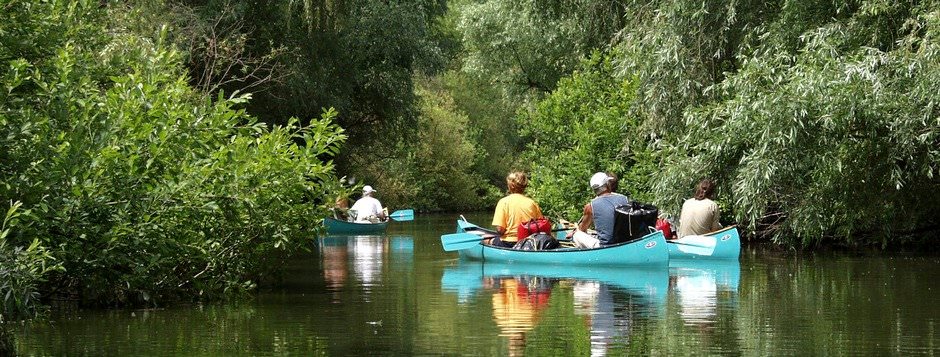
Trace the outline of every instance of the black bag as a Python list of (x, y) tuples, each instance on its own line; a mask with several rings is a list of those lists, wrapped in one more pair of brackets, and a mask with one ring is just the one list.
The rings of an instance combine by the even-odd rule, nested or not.
[(656, 220), (658, 217), (658, 208), (653, 205), (633, 201), (626, 205), (615, 207), (615, 220), (613, 236), (608, 244), (612, 244), (624, 242), (640, 238), (652, 232), (655, 228)]
[(538, 232), (518, 241), (512, 249), (525, 250), (549, 250), (559, 248), (559, 242), (550, 234), (542, 232)]

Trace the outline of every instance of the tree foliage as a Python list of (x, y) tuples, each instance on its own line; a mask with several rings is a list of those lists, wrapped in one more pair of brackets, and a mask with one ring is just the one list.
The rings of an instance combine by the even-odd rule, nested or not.
[[(460, 29), (468, 50), (464, 70), (483, 75), (494, 83), (524, 83), (531, 77), (552, 85), (530, 87), (558, 88), (519, 117), (519, 132), (537, 180), (557, 180), (533, 187), (542, 205), (558, 211), (575, 210), (585, 200), (574, 193), (584, 186), (564, 177), (589, 176), (594, 170), (623, 170), (626, 190), (674, 215), (697, 181), (705, 177), (717, 178), (724, 219), (745, 225), (750, 231), (789, 245), (806, 245), (836, 237), (851, 242), (900, 240), (907, 235), (936, 232), (937, 145), (936, 74), (936, 1), (864, 1), (843, 2), (639, 1), (616, 2), (624, 8), (622, 28), (584, 42), (562, 21), (546, 21), (591, 16), (587, 7), (571, 7), (560, 13), (534, 6), (534, 2), (478, 2), (465, 6)], [(580, 72), (567, 77), (564, 70), (587, 44), (613, 44), (611, 81), (635, 84), (637, 97), (618, 95), (614, 85), (585, 89), (565, 106), (564, 97), (578, 92)], [(611, 139), (601, 130), (589, 138), (573, 136), (563, 131), (577, 132), (579, 126), (621, 130)], [(591, 155), (606, 152), (615, 153), (608, 164)], [(566, 33), (567, 46), (557, 46), (557, 33)], [(543, 37), (535, 36), (532, 28), (548, 27)], [(630, 108), (625, 112), (609, 116), (609, 109)], [(600, 97), (607, 105), (590, 104)], [(604, 84), (603, 74), (591, 80)], [(543, 158), (558, 160), (550, 165)], [(562, 143), (545, 143), (550, 138)]]
[(527, 96), (534, 93), (537, 97), (554, 89), (558, 80), (572, 71), (577, 67), (581, 57), (600, 47), (606, 47), (614, 34), (624, 26), (622, 16), (625, 9), (621, 2), (582, 0), (550, 1), (532, 0), (523, 1), (488, 0), (463, 4), (458, 10), (461, 14), (458, 29), (462, 35), (464, 48), (463, 61), (464, 70), (487, 79), (491, 83), (505, 90), (510, 97)]
[(211, 100), (189, 86), (179, 53), (162, 38), (141, 36), (108, 22), (128, 15), (134, 9), (101, 7), (95, 1), (51, 2), (16, 2), (2, 6), (10, 15), (0, 31), (0, 61), (7, 69), (0, 73), (0, 138), (0, 199), (21, 201), (25, 212), (18, 229), (6, 237), (7, 247), (23, 247), (36, 239), (64, 269), (49, 273), (42, 292), (59, 294), (91, 303), (154, 303), (174, 298), (219, 297), (250, 290), (276, 266), (277, 252), (290, 252), (302, 246), (316, 228), (316, 218), (327, 214), (322, 196), (336, 186), (332, 164), (319, 158), (335, 155), (345, 136), (331, 120), (337, 113), (330, 111), (302, 126), (294, 119), (281, 126), (267, 126), (239, 109), (249, 99), (245, 94)]
[[(220, 72), (212, 63), (228, 64), (238, 58), (235, 54), (219, 59), (216, 54), (228, 48), (243, 49), (243, 57), (260, 60), (272, 58), (270, 66), (278, 80), (271, 80), (252, 88), (256, 98), (248, 105), (248, 111), (266, 122), (284, 124), (289, 117), (307, 118), (318, 115), (324, 108), (335, 107), (340, 114), (335, 121), (346, 130), (350, 138), (348, 153), (379, 143), (390, 149), (404, 135), (414, 135), (417, 101), (414, 95), (412, 76), (416, 71), (432, 73), (442, 67), (447, 56), (440, 51), (450, 39), (435, 30), (436, 19), (446, 10), (446, 3), (440, 0), (384, 1), (338, 0), (263, 2), (230, 0), (168, 1), (165, 8), (190, 10), (178, 11), (173, 22), (178, 23), (175, 40), (189, 50), (189, 67), (195, 81)], [(221, 76), (215, 81), (227, 83), (218, 87), (228, 90), (245, 90), (249, 83), (231, 79), (244, 73), (229, 71), (229, 76)], [(206, 46), (204, 39), (215, 39), (226, 46)], [(220, 29), (232, 29), (232, 34), (215, 32)], [(257, 66), (242, 66), (247, 72)], [(341, 157), (338, 162), (344, 166), (346, 161)]]
[(381, 188), (382, 203), (392, 207), (416, 207), (424, 210), (452, 212), (474, 210), (493, 204), (499, 196), (498, 192), (475, 167), (483, 166), (490, 159), (479, 146), (477, 128), (469, 124), (469, 118), (455, 106), (454, 100), (446, 90), (442, 79), (419, 77), (416, 95), (421, 99), (416, 141), (403, 142), (394, 154), (387, 155), (385, 159), (371, 153), (364, 157), (355, 157), (353, 162), (357, 162), (363, 171), (373, 173), (371, 176), (362, 178)]
[[(937, 9), (899, 6), (873, 1), (860, 3), (845, 21), (826, 23), (801, 35), (801, 47), (792, 52), (764, 49), (742, 62), (741, 69), (713, 88), (722, 100), (687, 112), (685, 133), (676, 151), (689, 154), (672, 156), (663, 179), (657, 187), (658, 194), (675, 203), (678, 184), (700, 176), (718, 176), (734, 204), (737, 219), (780, 240), (804, 245), (830, 235), (851, 239), (860, 234), (883, 239), (934, 224), (937, 220), (938, 155), (940, 122), (936, 108), (938, 63)], [(906, 17), (912, 9), (915, 14), (895, 29), (873, 26), (888, 23), (887, 18)], [(895, 45), (882, 40), (902, 33)]]
[[(535, 111), (521, 113), (516, 119), (521, 133), (529, 143), (523, 155), (524, 161), (531, 164), (531, 180), (529, 192), (549, 216), (560, 216), (574, 221), (580, 216), (581, 208), (593, 195), (588, 186), (590, 175), (598, 171), (606, 171), (618, 174), (630, 172), (620, 180), (620, 192), (643, 195), (646, 190), (648, 178), (638, 174), (642, 169), (635, 166), (636, 149), (644, 150), (648, 138), (634, 136), (637, 122), (628, 114), (636, 87), (629, 81), (617, 78), (613, 75), (614, 67), (609, 56), (596, 53), (583, 62), (580, 69), (559, 81), (558, 88), (539, 102)], [(629, 137), (631, 141), (625, 145), (624, 137)]]

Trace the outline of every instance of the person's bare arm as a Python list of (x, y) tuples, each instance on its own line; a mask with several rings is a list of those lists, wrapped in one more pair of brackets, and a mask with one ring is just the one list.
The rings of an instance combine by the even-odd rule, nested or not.
[(593, 225), (593, 217), (592, 208), (590, 202), (584, 206), (583, 215), (579, 221), (578, 228), (580, 231), (585, 232)]

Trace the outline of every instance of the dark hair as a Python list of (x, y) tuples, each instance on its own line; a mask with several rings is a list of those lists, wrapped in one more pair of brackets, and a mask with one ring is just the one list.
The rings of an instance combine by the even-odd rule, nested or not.
[(609, 178), (608, 181), (609, 192), (617, 192), (618, 188), (618, 178), (614, 173), (610, 172), (606, 172)]
[(711, 180), (707, 179), (703, 179), (698, 183), (694, 197), (697, 200), (702, 200), (706, 198), (712, 199), (714, 192), (714, 184)]

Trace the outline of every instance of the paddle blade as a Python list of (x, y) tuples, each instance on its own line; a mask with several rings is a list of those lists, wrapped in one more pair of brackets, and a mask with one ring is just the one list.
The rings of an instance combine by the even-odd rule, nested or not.
[(441, 242), (445, 251), (455, 251), (472, 248), (480, 243), (482, 238), (478, 235), (470, 233), (456, 233), (452, 234), (441, 235)]
[(716, 238), (712, 236), (698, 236), (694, 235), (692, 236), (687, 236), (676, 241), (666, 241), (669, 243), (675, 244), (679, 251), (684, 253), (703, 256), (711, 256), (714, 252), (716, 244)]
[(396, 221), (412, 221), (414, 218), (414, 209), (404, 209), (402, 210), (398, 210), (394, 212), (389, 215), (390, 218)]

